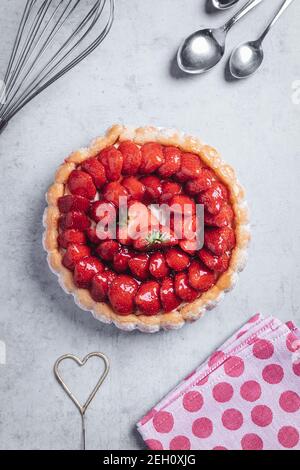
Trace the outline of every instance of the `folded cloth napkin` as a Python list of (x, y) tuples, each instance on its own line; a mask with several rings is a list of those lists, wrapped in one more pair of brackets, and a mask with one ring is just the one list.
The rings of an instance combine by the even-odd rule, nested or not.
[(284, 323), (273, 317), (264, 317), (258, 314), (252, 318), (204, 363), (187, 377), (145, 416), (137, 423), (138, 430), (149, 448), (155, 450), (251, 450), (300, 449), (300, 330), (291, 322)]

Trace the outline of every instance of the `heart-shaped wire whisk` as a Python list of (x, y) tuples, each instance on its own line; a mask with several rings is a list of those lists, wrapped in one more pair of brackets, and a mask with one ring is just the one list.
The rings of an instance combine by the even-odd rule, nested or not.
[[(104, 381), (109, 371), (110, 366), (109, 361), (106, 355), (100, 352), (93, 352), (88, 354), (81, 360), (76, 356), (72, 354), (66, 354), (58, 358), (54, 365), (54, 373), (56, 378), (59, 383), (76, 406), (81, 414), (82, 420), (83, 449), (86, 450), (86, 433), (85, 418), (85, 414), (90, 404), (94, 398), (100, 387)], [(59, 365), (65, 360), (70, 359), (77, 363), (80, 367), (84, 366), (91, 357), (98, 357), (102, 359), (104, 363), (105, 368), (97, 383), (90, 394), (85, 403), (81, 405), (77, 398), (66, 384), (62, 378), (59, 371)]]

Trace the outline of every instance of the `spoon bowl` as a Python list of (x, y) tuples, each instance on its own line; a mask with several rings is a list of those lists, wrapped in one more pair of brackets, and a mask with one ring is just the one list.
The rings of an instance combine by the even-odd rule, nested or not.
[(261, 41), (250, 41), (239, 46), (234, 50), (230, 58), (229, 64), (230, 72), (232, 76), (239, 79), (248, 77), (257, 71), (261, 65), (263, 61), (264, 55)]
[(212, 2), (211, 2), (214, 8), (221, 10), (225, 10), (230, 8), (240, 0), (212, 0)]
[(205, 29), (197, 31), (188, 37), (179, 48), (177, 58), (179, 68), (186, 73), (195, 74), (199, 74), (207, 71), (216, 65), (220, 61), (224, 54), (225, 46), (225, 32), (223, 28), (219, 28), (217, 29)]

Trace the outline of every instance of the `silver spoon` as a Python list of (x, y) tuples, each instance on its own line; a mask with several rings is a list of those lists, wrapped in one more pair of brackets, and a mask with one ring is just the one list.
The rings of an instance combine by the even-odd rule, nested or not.
[(221, 10), (225, 10), (232, 7), (235, 4), (240, 0), (212, 0), (212, 2), (211, 2), (214, 8)]
[(251, 75), (256, 72), (263, 62), (264, 54), (262, 47), (262, 43), (264, 39), (272, 27), (283, 13), (290, 5), (294, 0), (285, 0), (270, 23), (262, 34), (259, 39), (242, 44), (235, 49), (232, 53), (229, 63), (230, 72), (232, 76), (239, 79), (241, 78), (245, 78)]
[(225, 25), (215, 29), (206, 29), (200, 30), (194, 33), (187, 38), (180, 47), (178, 51), (177, 58), (178, 65), (180, 69), (187, 73), (194, 74), (204, 73), (216, 65), (224, 55), (226, 35), (233, 25), (253, 8), (259, 4), (263, 0), (249, 0)]

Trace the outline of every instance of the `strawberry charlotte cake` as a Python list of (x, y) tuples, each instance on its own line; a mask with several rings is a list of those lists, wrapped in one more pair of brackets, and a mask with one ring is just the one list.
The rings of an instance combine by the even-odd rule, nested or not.
[[(146, 332), (155, 332), (161, 329), (178, 329), (185, 323), (196, 320), (207, 310), (212, 308), (235, 283), (238, 272), (244, 267), (249, 236), (248, 213), (243, 191), (232, 168), (223, 162), (216, 150), (197, 139), (176, 131), (150, 127), (133, 129), (116, 124), (102, 137), (95, 140), (90, 147), (72, 153), (59, 168), (47, 195), (48, 206), (44, 216), (44, 246), (48, 254), (49, 267), (58, 275), (61, 286), (74, 296), (76, 303), (85, 310), (90, 310), (97, 319), (128, 331), (136, 329)], [(174, 221), (178, 208), (184, 208), (184, 226), (196, 227), (196, 207), (200, 206), (203, 211), (203, 243), (197, 244), (195, 230), (183, 231), (179, 237)], [(163, 205), (169, 208), (169, 224), (164, 223), (151, 208)], [(121, 217), (121, 201), (127, 201), (126, 217)]]

